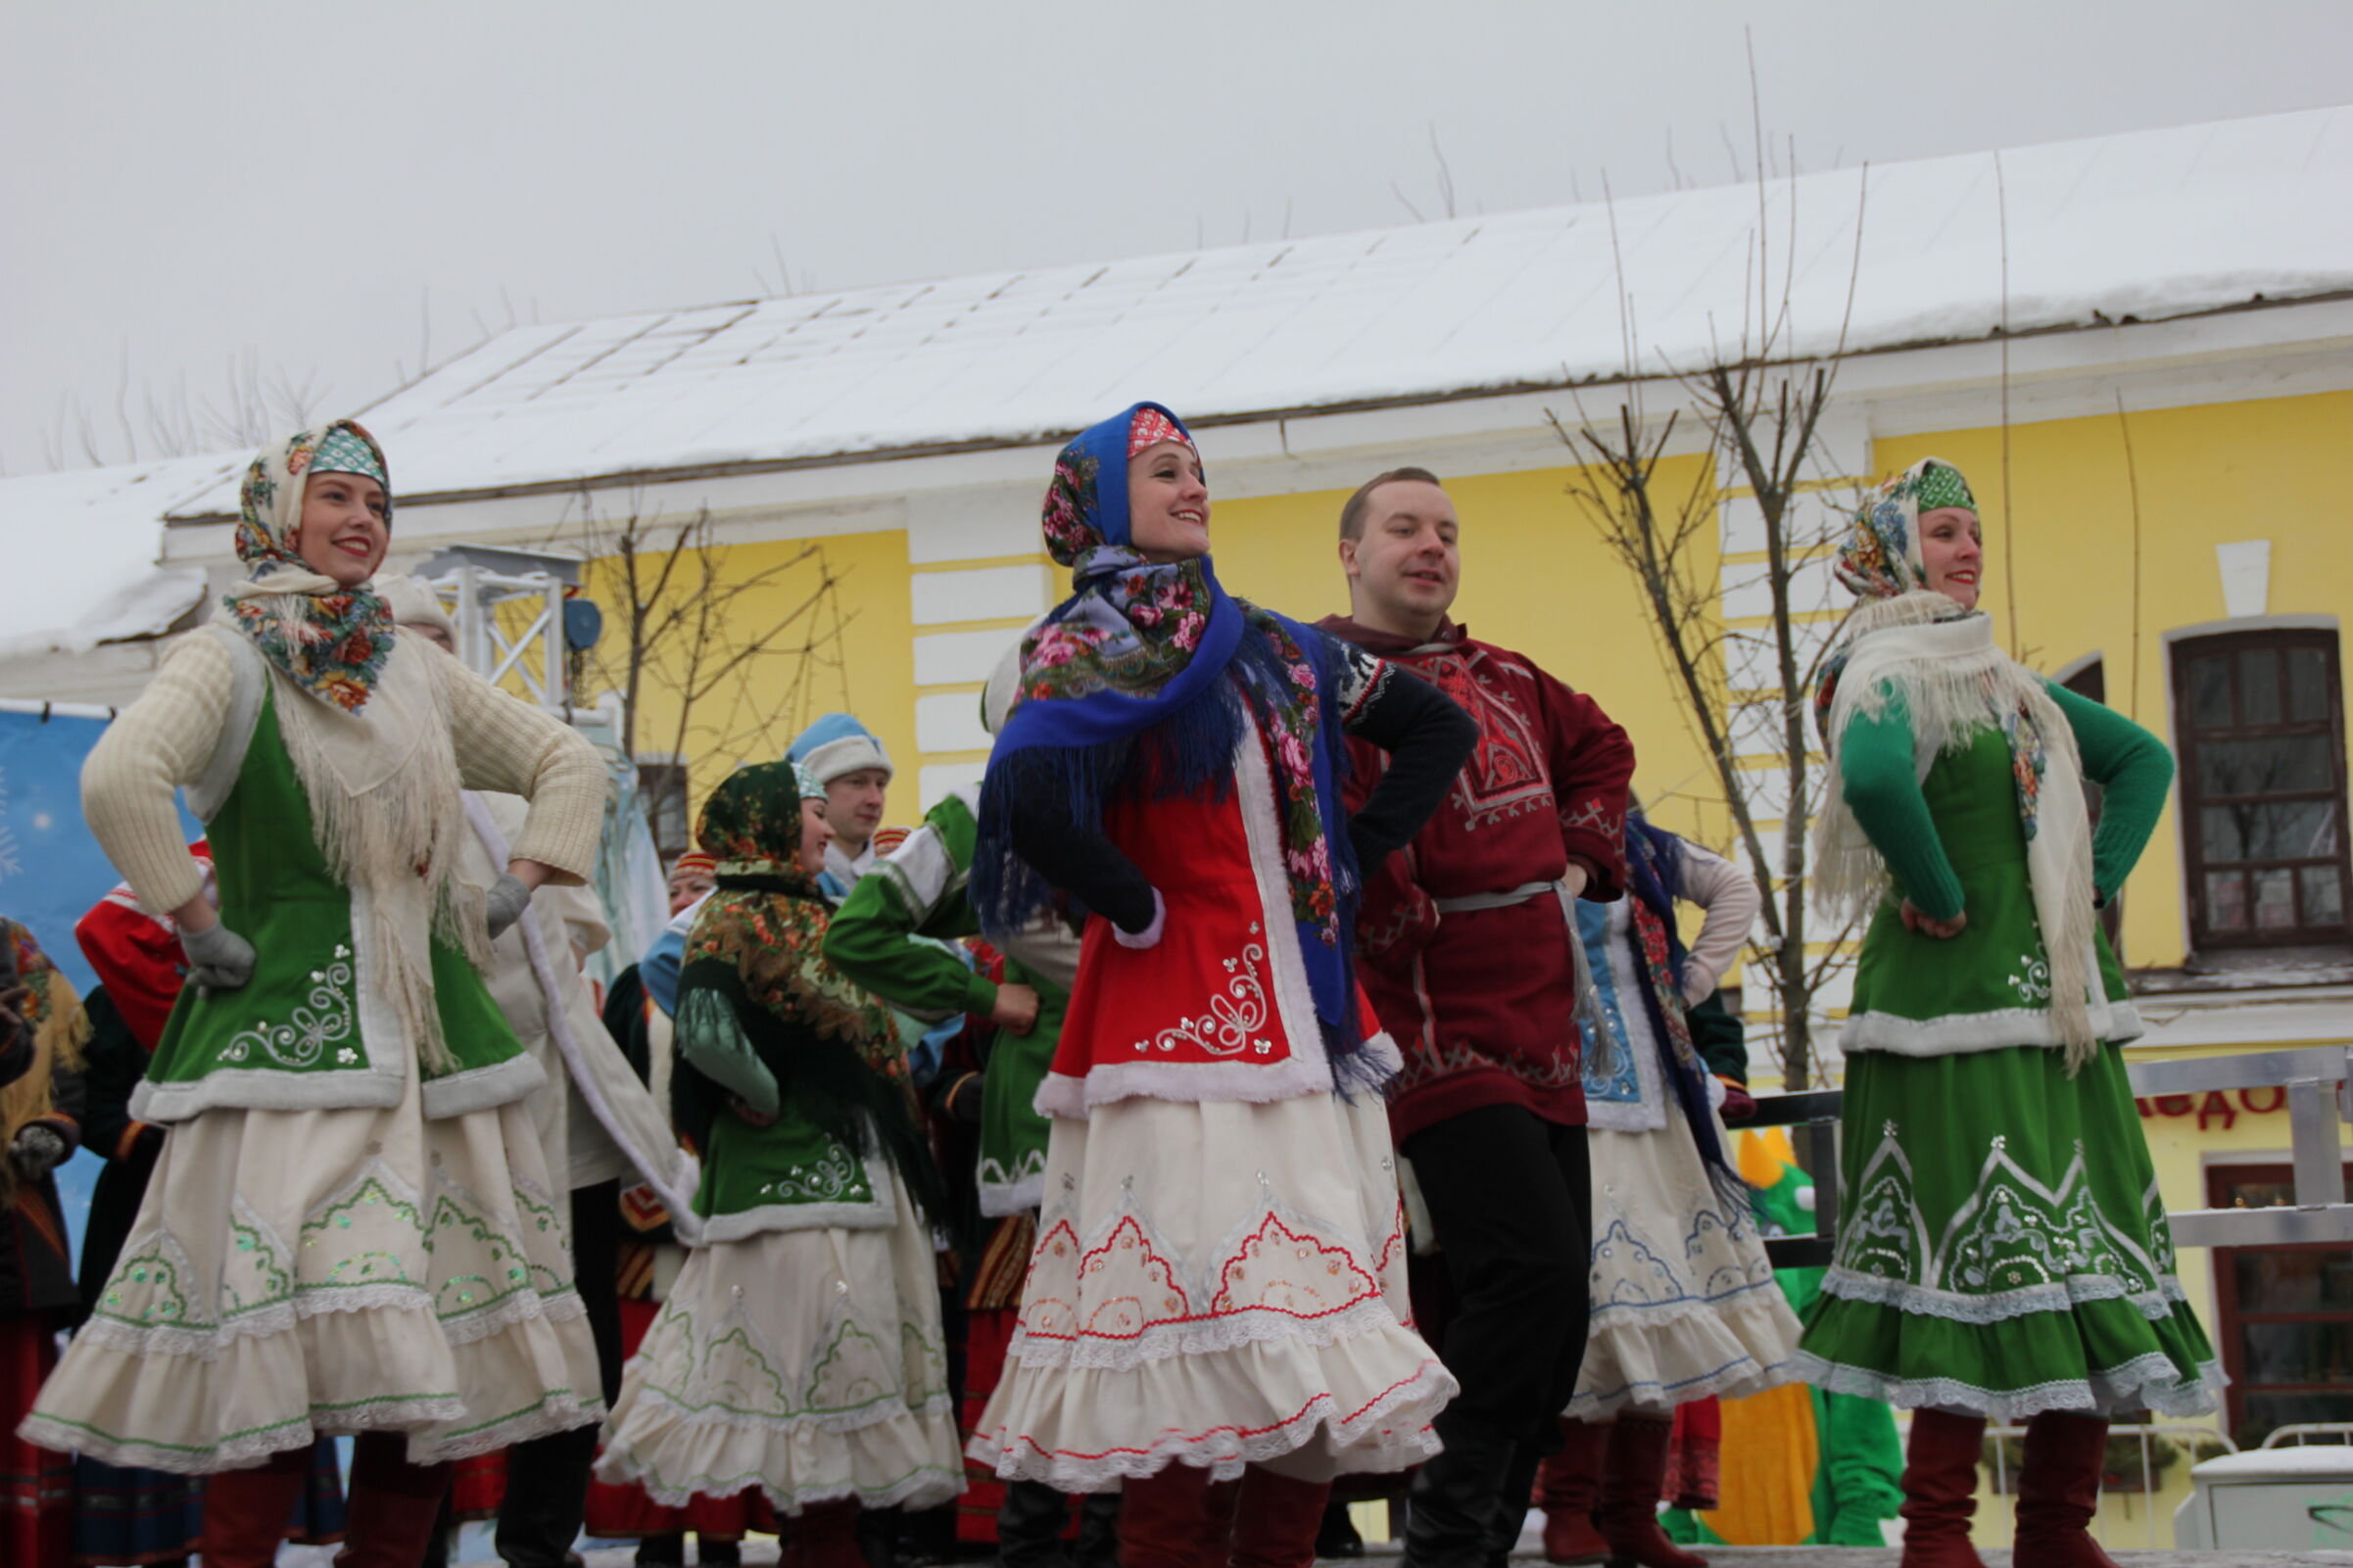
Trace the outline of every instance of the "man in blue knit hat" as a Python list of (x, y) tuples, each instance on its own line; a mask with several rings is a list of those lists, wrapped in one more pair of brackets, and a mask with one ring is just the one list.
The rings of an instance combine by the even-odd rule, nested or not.
[(819, 881), (830, 900), (838, 904), (871, 866), (876, 858), (875, 834), (882, 822), (888, 786), (894, 773), (888, 753), (881, 740), (849, 713), (831, 713), (811, 723), (790, 746), (787, 757), (809, 771), (826, 791), (825, 818), (835, 832)]

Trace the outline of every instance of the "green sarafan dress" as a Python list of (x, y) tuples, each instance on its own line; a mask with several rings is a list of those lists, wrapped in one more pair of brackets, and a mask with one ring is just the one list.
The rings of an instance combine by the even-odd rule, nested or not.
[[(1827, 1390), (2018, 1421), (2052, 1408), (2115, 1416), (2141, 1409), (2181, 1415), (2210, 1409), (2223, 1380), (2210, 1342), (2183, 1299), (2163, 1204), (2118, 1046), (2141, 1032), (2114, 954), (2096, 928), (2089, 1015), (2099, 1046), (2072, 1072), (2051, 1018), (2052, 976), (2030, 883), (2028, 842), (2011, 741), (1990, 725), (1960, 734), (1918, 772), (1911, 720), (1899, 695), (1877, 714), (1852, 720), (1834, 750), (1848, 807), (1886, 862), (1893, 884), (1869, 921), (1845, 1037), (1844, 1206), (1837, 1252), (1801, 1343), (1800, 1374)], [(2107, 787), (2091, 856), (2094, 886), (2113, 893), (2138, 855), (2162, 808), (2172, 762), (2156, 737), (2102, 706), (2054, 687), (2046, 689), (2075, 737), (2084, 776)], [(1966, 910), (1966, 930), (1947, 940), (1905, 929), (1898, 908), (1904, 895), (1941, 920)]]

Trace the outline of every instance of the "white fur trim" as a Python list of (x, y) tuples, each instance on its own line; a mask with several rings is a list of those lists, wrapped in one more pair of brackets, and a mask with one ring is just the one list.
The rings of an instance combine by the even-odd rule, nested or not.
[[(2063, 1048), (2065, 1043), (2053, 1015), (2047, 1010), (2019, 1008), (1917, 1020), (1872, 1011), (1849, 1017), (1841, 1030), (1840, 1049), (1848, 1055), (1873, 1051), (1917, 1058), (1973, 1053), (2026, 1046)], [(2146, 1028), (2131, 1001), (2114, 1001), (2090, 1007), (2089, 1017), (2097, 1038), (2115, 1046), (2140, 1038)]]
[(821, 784), (826, 784), (846, 774), (868, 768), (880, 769), (888, 775), (894, 773), (889, 757), (878, 738), (865, 735), (843, 736), (814, 748), (799, 761)]

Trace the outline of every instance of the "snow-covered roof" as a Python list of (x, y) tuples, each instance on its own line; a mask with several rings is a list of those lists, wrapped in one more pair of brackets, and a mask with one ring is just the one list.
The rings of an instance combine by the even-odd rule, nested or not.
[(52, 652), (82, 653), (102, 642), (160, 634), (193, 606), (205, 591), (202, 570), (161, 568), (164, 517), (175, 505), (212, 489), (222, 476), (242, 472), (248, 454), (187, 457), (0, 480), (0, 561), (16, 581), (0, 630), (0, 659)]
[[(2353, 108), (2342, 107), (1804, 175), (1758, 188), (1727, 186), (1306, 239), (516, 328), (500, 334), (366, 411), (407, 497), (1045, 440), (1144, 396), (1204, 421), (1615, 379), (1628, 369), (1616, 277), (1621, 256), (1644, 372), (1699, 362), (1740, 333), (1760, 231), (1792, 294), (1790, 353), (1822, 353), (1837, 342), (1854, 278), (1848, 346), (1862, 350), (1983, 338), (1994, 332), (2006, 316), (2013, 333), (2170, 316), (2353, 289)], [(224, 484), (188, 508), (193, 515), (224, 513), (235, 498)]]

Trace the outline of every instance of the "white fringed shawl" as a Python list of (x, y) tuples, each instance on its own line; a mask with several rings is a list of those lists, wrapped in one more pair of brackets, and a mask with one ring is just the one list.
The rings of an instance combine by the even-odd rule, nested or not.
[[(1911, 720), (1918, 776), (1924, 779), (1938, 755), (1965, 747), (1982, 729), (2005, 730), (2017, 719), (2011, 749), (2039, 746), (2042, 764), (2033, 810), (2022, 810), (2036, 918), (2051, 967), (2051, 1014), (2072, 1074), (2098, 1049), (2088, 999), (2099, 978), (2092, 940), (2094, 910), (2090, 830), (2080, 756), (2072, 729), (2039, 678), (1995, 645), (1990, 617), (1963, 612), (1945, 594), (1923, 591), (1862, 603), (1849, 623), (1847, 652), (1822, 731), (1834, 762), (1847, 725), (1858, 716), (1878, 717), (1899, 696)], [(1858, 915), (1883, 898), (1889, 883), (1886, 862), (1834, 788), (1816, 825), (1812, 851), (1817, 888), (1826, 905), (1843, 916)]]

